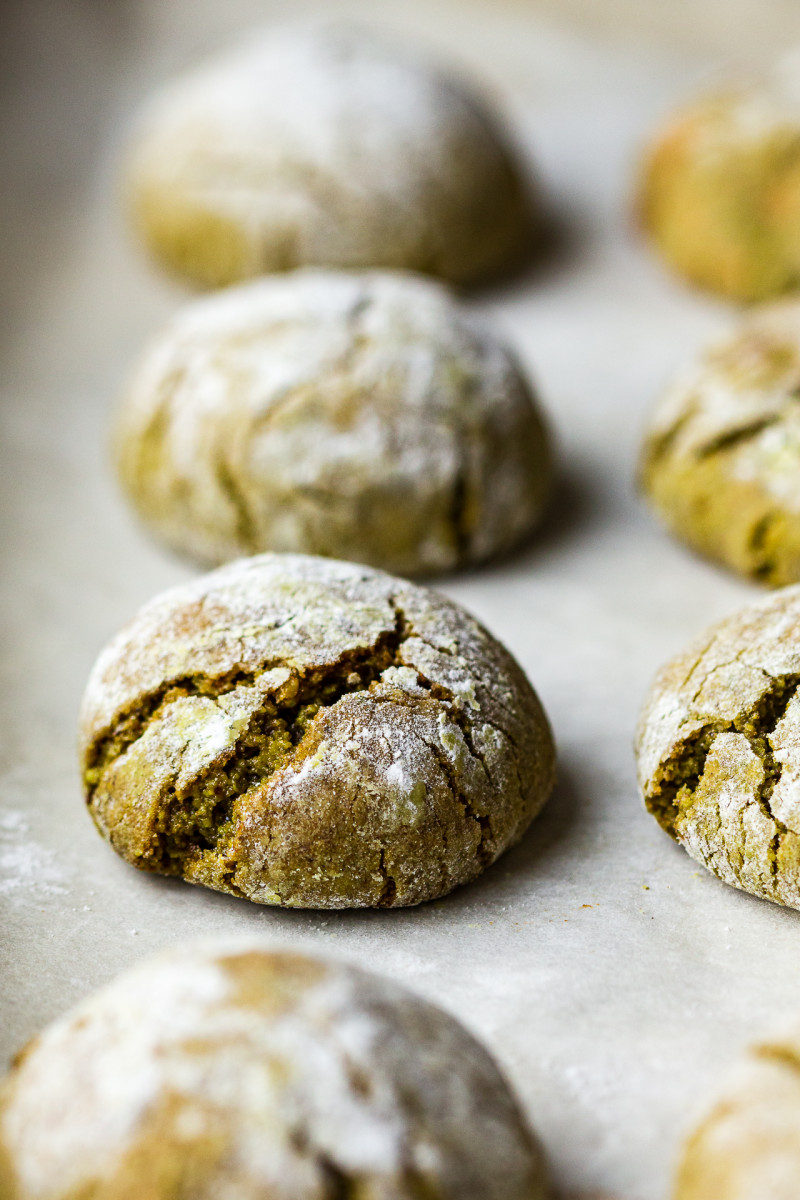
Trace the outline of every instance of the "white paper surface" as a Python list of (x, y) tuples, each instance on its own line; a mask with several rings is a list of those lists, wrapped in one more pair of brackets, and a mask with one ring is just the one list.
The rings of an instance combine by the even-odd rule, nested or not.
[(731, 309), (690, 292), (665, 275), (636, 235), (628, 212), (635, 153), (655, 119), (701, 78), (706, 64), (564, 32), (515, 10), (418, 4), (361, 5), (361, 10), (418, 32), (482, 75), (506, 103), (522, 147), (532, 157), (563, 228), (559, 247), (524, 278), (473, 300), (512, 341), (537, 380), (559, 440), (564, 485), (549, 523), (531, 548), (511, 561), (439, 585), (480, 617), (519, 657), (549, 710), (559, 745), (561, 782), (527, 839), (474, 885), (419, 910), (326, 914), (276, 911), (135, 872), (102, 843), (82, 807), (74, 751), (76, 710), (88, 671), (102, 644), (147, 598), (192, 572), (151, 544), (124, 507), (110, 475), (106, 442), (115, 396), (142, 343), (185, 295), (150, 266), (126, 234), (115, 194), (114, 164), (131, 108), (153, 83), (245, 19), (279, 9), (262, 3), (113, 5), (55, 6), (47, 30), (22, 30), (14, 102), (3, 117), (10, 155), (1, 284), (10, 318), (2, 342), (3, 644), (0, 888), (3, 963), (0, 1050), (5, 1058), (69, 1004), (143, 955), (196, 934), (259, 930), (284, 943), (340, 955), (383, 972), (444, 1005), (483, 1038), (504, 1065), (544, 1141), (560, 1188), (607, 1191), (624, 1200), (665, 1198), (677, 1146), (731, 1058), (769, 1023), (800, 1011), (799, 916), (729, 890), (696, 867), (640, 808), (630, 746), (638, 707), (655, 668), (707, 624), (758, 593), (682, 551), (656, 528), (633, 494), (633, 466), (643, 416), (675, 368), (734, 318)]

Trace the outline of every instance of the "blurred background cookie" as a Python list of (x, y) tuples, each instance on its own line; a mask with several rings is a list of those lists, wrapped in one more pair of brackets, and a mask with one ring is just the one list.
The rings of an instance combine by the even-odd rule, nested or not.
[(508, 550), (533, 530), (548, 496), (551, 474), (550, 446), (537, 405), (516, 362), (488, 331), (435, 282), (401, 273), (356, 274), (303, 271), (238, 286), (193, 303), (180, 312), (146, 355), (129, 388), (118, 423), (117, 458), (124, 489), (147, 525), (176, 550), (207, 565), (266, 550), (303, 552), (357, 560), (407, 575), (455, 570)]
[(732, 86), (702, 97), (677, 113), (657, 135), (644, 166), (639, 202), (642, 221), (665, 258), (687, 278), (703, 286), (741, 300), (760, 300), (800, 287), (800, 51), (784, 58), (759, 82)]
[(465, 611), (442, 597), (380, 572), (333, 560), (287, 555), (266, 555), (234, 563), (156, 598), (105, 648), (88, 683), (81, 715), (81, 754), (87, 801), (98, 828), (122, 857), (143, 870), (172, 875), (264, 904), (316, 908), (395, 907), (433, 899), (476, 877), (522, 835), (549, 795), (554, 779), (554, 747), (540, 702), (515, 660)]
[(710, 1112), (698, 1126), (684, 1147), (672, 1200), (768, 1200), (795, 1200), (800, 1174), (800, 1027), (796, 1022), (771, 1039), (751, 1047), (734, 1069)]
[(499, 120), (478, 93), (418, 55), (362, 27), (326, 24), (256, 30), (241, 46), (164, 89), (143, 115), (127, 165), (127, 190), (136, 225), (158, 259), (173, 270), (202, 285), (217, 286), (256, 275), (306, 265), (411, 268), (464, 284), (497, 274), (518, 263), (530, 247), (533, 225), (529, 190)]
[(646, 806), (664, 829), (696, 860), (728, 884), (776, 903), (800, 909), (800, 587), (791, 587), (739, 612), (710, 629), (658, 673), (640, 716), (636, 745), (639, 781)]
[(776, 587), (800, 580), (800, 303), (783, 302), (752, 313), (731, 338), (712, 348), (664, 397), (650, 421), (640, 464), (641, 487), (665, 525), (696, 550), (744, 575)]
[(0, 1091), (0, 1187), (7, 1200), (133, 1199), (252, 1200), (330, 1200), (348, 1195), (397, 1200), (543, 1200), (546, 1191), (542, 1156), (514, 1098), (490, 1056), (451, 1016), (389, 982), (358, 969), (267, 948), (262, 941), (228, 939), (173, 951), (127, 973), (51, 1025), (26, 1049)]

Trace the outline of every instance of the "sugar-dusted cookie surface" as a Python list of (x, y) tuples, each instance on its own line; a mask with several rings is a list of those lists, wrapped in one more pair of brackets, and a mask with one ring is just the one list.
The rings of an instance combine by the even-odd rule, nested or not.
[(688, 853), (726, 883), (777, 903), (800, 909), (800, 587), (790, 587), (744, 609), (708, 631), (657, 675), (643, 709), (637, 736), (638, 778), (647, 808)]
[(252, 33), (243, 44), (163, 89), (144, 112), (128, 158), (127, 185), (135, 222), (156, 256), (167, 266), (204, 286), (217, 286), (265, 273), (306, 265), (409, 268), (468, 283), (511, 267), (527, 252), (531, 238), (531, 202), (523, 174), (497, 117), (475, 92), (416, 53), (358, 26), (326, 24), (277, 27)]
[(536, 695), (515, 660), (465, 611), (439, 595), (377, 571), (331, 560), (289, 555), (266, 555), (236, 562), (154, 599), (102, 652), (88, 684), (81, 715), (81, 752), (87, 800), (97, 827), (123, 857), (141, 869), (173, 875), (264, 904), (327, 908), (410, 905), (439, 896), (476, 877), (522, 834), (551, 792), (555, 754), (549, 727)]
[(440, 283), (399, 272), (354, 273), (307, 270), (243, 284), (194, 302), (182, 309), (145, 355), (130, 384), (120, 412), (116, 439), (119, 474), (128, 496), (150, 529), (176, 550), (207, 565), (267, 550), (320, 554), (363, 562), (405, 575), (450, 571), (507, 551), (531, 533), (550, 494), (551, 456), (549, 440), (532, 392), (512, 355)]
[(651, 418), (639, 467), (642, 488), (664, 524), (696, 550), (742, 574), (774, 587), (800, 581), (800, 303), (784, 301), (753, 311), (731, 337), (711, 350), (666, 394)]
[(46, 1029), (25, 1051), (0, 1090), (0, 1190), (5, 1200), (221, 1200), (339, 1200), (342, 1196), (386, 1200), (543, 1200), (545, 1185), (542, 1156), (507, 1085), (487, 1052), (450, 1016), (394, 984), (361, 970), (268, 948), (262, 942), (229, 942), (185, 946), (128, 972)]

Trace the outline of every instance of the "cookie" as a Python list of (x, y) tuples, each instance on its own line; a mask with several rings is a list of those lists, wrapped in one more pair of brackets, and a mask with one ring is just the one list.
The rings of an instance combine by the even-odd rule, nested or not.
[(783, 302), (753, 312), (732, 337), (714, 348), (666, 395), (651, 420), (641, 460), (640, 477), (643, 490), (665, 525), (697, 551), (754, 580), (777, 587), (800, 579), (800, 303)]
[(796, 53), (781, 61), (764, 80), (721, 89), (701, 98), (673, 116), (655, 138), (643, 168), (639, 204), (642, 222), (666, 260), (689, 280), (720, 293), (746, 301), (767, 299), (800, 285), (800, 57)]
[(791, 587), (745, 609), (712, 628), (658, 674), (644, 706), (637, 735), (638, 774), (646, 806), (662, 826), (696, 860), (728, 884), (776, 903), (800, 909), (800, 594), (800, 587)]
[(333, 1200), (342, 1196), (398, 1200), (544, 1200), (545, 1186), (542, 1156), (514, 1098), (490, 1056), (452, 1017), (390, 982), (358, 969), (268, 948), (263, 943), (229, 941), (172, 951), (130, 971), (52, 1024), (27, 1049), (0, 1090), (0, 1189), (7, 1200), (145, 1200), (265, 1200)]
[(507, 551), (530, 534), (547, 501), (552, 471), (548, 437), (532, 394), (514, 358), (439, 283), (403, 273), (346, 273), (308, 270), (239, 285), (184, 307), (145, 356), (130, 385), (120, 413), (116, 437), (118, 471), (125, 490), (145, 523), (169, 546), (206, 566), (266, 550), (319, 554), (360, 561), (405, 575), (450, 571)]
[(682, 1155), (673, 1196), (675, 1200), (783, 1200), (795, 1200), (800, 1169), (800, 1027), (795, 1025), (771, 1040), (751, 1048), (726, 1083), (714, 1107), (689, 1138)]
[(172, 875), (264, 904), (317, 908), (394, 907), (433, 899), (474, 878), (520, 837), (544, 803), (553, 783), (555, 750), (540, 702), (516, 662), (474, 619), (445, 598), (382, 573), (333, 560), (296, 556), (266, 555), (238, 561), (156, 598), (105, 648), (89, 680), (81, 714), (81, 751), (87, 803), (98, 828), (122, 857), (143, 870)]
[(513, 267), (530, 249), (532, 225), (530, 192), (498, 118), (473, 90), (415, 53), (357, 26), (321, 25), (276, 27), (252, 34), (244, 44), (165, 88), (143, 113), (130, 153), (125, 177), (131, 210), (140, 233), (162, 264), (200, 285), (214, 287), (266, 273), (305, 266), (409, 268), (467, 284)]

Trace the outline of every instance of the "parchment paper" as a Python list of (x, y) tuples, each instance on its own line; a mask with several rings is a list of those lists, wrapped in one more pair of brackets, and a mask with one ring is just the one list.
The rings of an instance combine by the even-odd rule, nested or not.
[(3, 108), (4, 200), (1, 276), (7, 319), (2, 341), (3, 639), (0, 858), (3, 958), (0, 1052), (7, 1057), (46, 1022), (139, 957), (197, 934), (258, 929), (282, 942), (344, 956), (403, 982), (446, 1007), (483, 1038), (502, 1062), (545, 1142), (560, 1188), (610, 1191), (624, 1200), (664, 1198), (677, 1146), (732, 1057), (774, 1020), (800, 1013), (799, 916), (729, 890), (694, 865), (639, 807), (630, 745), (638, 706), (655, 668), (706, 625), (756, 594), (670, 542), (642, 510), (631, 481), (643, 415), (675, 368), (733, 319), (733, 312), (669, 279), (639, 240), (629, 217), (630, 176), (637, 148), (656, 118), (701, 80), (710, 63), (658, 52), (641, 43), (566, 32), (515, 7), (425, 2), (362, 4), (358, 11), (423, 37), (481, 76), (506, 105), (521, 146), (535, 163), (561, 230), (546, 260), (503, 288), (471, 299), (515, 344), (537, 381), (559, 439), (563, 483), (547, 526), (527, 551), (502, 564), (439, 585), (480, 617), (519, 656), (550, 712), (560, 749), (561, 781), (549, 807), (524, 842), (474, 885), (418, 910), (322, 915), (271, 910), (132, 871), (101, 841), (83, 810), (74, 757), (76, 711), (87, 673), (103, 642), (152, 594), (192, 573), (148, 541), (118, 497), (108, 466), (107, 427), (119, 387), (142, 344), (186, 294), (148, 263), (126, 233), (115, 192), (116, 160), (130, 112), (151, 86), (230, 30), (291, 6), (256, 2), (46, 3), (13, 5)]

